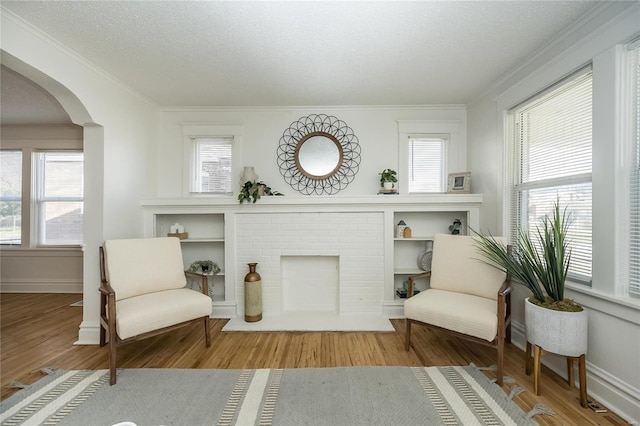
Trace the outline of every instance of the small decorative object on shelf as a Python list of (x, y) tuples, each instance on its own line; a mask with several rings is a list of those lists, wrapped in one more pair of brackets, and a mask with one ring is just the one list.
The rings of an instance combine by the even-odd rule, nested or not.
[(403, 238), (411, 238), (412, 236), (412, 231), (410, 227), (408, 226), (406, 226), (403, 232)]
[(238, 200), (241, 205), (245, 201), (252, 203), (254, 203), (263, 196), (281, 196), (285, 195), (277, 191), (271, 189), (268, 185), (261, 181), (258, 182), (254, 181), (246, 181), (242, 186), (240, 192), (238, 196)]
[[(405, 289), (397, 289), (396, 291), (396, 295), (400, 298), (407, 298), (407, 290)], [(413, 293), (414, 296), (420, 293), (420, 290), (414, 288)]]
[(397, 225), (396, 230), (396, 238), (404, 238), (404, 232), (407, 227), (406, 222), (405, 224), (404, 220), (400, 220)]
[(240, 181), (241, 185), (245, 182), (254, 182), (258, 181), (259, 176), (256, 174), (253, 166), (245, 166), (243, 170), (243, 172), (240, 176)]
[(418, 267), (422, 270), (427, 272), (431, 270), (432, 259), (433, 255), (433, 241), (427, 241), (426, 244), (425, 251), (419, 254), (417, 261), (418, 263)]
[(188, 237), (188, 233), (184, 231), (184, 226), (178, 223), (174, 223), (176, 224), (170, 226), (170, 231), (167, 235), (167, 236), (172, 237), (176, 237), (182, 240), (183, 239), (187, 239)]
[(454, 219), (453, 224), (448, 227), (449, 230), (452, 235), (459, 235), (460, 233), (460, 229), (462, 225), (460, 219)]
[(249, 263), (249, 273), (244, 277), (245, 319), (246, 322), (256, 322), (262, 320), (262, 299), (261, 276), (256, 271), (256, 267), (257, 263)]
[(199, 260), (194, 262), (189, 266), (189, 271), (198, 273), (207, 274), (212, 274), (214, 275), (220, 273), (221, 269), (217, 263), (210, 260)]
[(389, 191), (394, 189), (395, 185), (394, 185), (397, 181), (397, 171), (390, 169), (386, 169), (379, 173), (380, 177), (380, 184), (384, 191)]
[(449, 173), (448, 178), (447, 193), (461, 193), (466, 194), (470, 193), (471, 183), (471, 179), (470, 172), (465, 172), (461, 173)]

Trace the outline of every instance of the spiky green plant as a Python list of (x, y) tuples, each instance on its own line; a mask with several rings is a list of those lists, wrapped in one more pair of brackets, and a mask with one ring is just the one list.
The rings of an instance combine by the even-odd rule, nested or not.
[(527, 287), (541, 304), (545, 302), (545, 294), (555, 302), (561, 302), (564, 298), (564, 287), (571, 258), (571, 253), (566, 237), (569, 225), (569, 219), (566, 206), (561, 212), (558, 200), (554, 204), (552, 219), (548, 215), (543, 218), (542, 227), (538, 226), (532, 234), (534, 239), (527, 233), (519, 230), (515, 250), (510, 250), (491, 235), (483, 235), (476, 232), (479, 238), (475, 241), (478, 248), (490, 261), (486, 263), (504, 270), (513, 278)]

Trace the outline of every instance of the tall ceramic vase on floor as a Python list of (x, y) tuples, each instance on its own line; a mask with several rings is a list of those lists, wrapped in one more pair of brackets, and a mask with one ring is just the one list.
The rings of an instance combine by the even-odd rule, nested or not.
[(262, 320), (262, 299), (261, 276), (256, 271), (257, 263), (249, 263), (249, 273), (245, 276), (244, 283), (245, 315), (245, 322), (256, 322)]

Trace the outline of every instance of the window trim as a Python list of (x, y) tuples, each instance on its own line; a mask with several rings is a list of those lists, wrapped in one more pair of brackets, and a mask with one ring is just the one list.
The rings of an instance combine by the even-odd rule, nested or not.
[[(183, 147), (183, 180), (182, 185), (183, 191), (183, 197), (187, 198), (210, 197), (232, 197), (237, 196), (239, 189), (239, 182), (236, 186), (238, 180), (235, 175), (241, 171), (243, 162), (242, 156), (243, 138), (243, 126), (236, 124), (210, 124), (196, 125), (186, 124), (182, 125)], [(208, 138), (230, 138), (232, 147), (232, 194), (195, 193), (191, 191), (193, 143), (193, 139), (205, 139)]]
[[(463, 121), (457, 120), (398, 120), (399, 172), (398, 192), (404, 194), (415, 196), (423, 195), (426, 193), (408, 193), (409, 181), (408, 147), (410, 137), (418, 137), (441, 136), (446, 135), (448, 138), (445, 149), (444, 185), (446, 186), (446, 176), (450, 173), (467, 171), (467, 166), (466, 125)], [(445, 186), (443, 192), (447, 191)]]

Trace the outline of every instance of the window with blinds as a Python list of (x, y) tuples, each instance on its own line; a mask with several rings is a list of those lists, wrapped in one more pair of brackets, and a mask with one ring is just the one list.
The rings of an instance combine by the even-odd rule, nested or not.
[(592, 275), (592, 76), (590, 66), (554, 85), (531, 99), (509, 111), (510, 131), (511, 239), (515, 238), (519, 229), (530, 233), (535, 232), (545, 215), (552, 213), (553, 205), (557, 200), (562, 208), (566, 207), (570, 221), (569, 236), (571, 253), (570, 278), (580, 282), (589, 283)]
[(445, 179), (445, 153), (447, 137), (442, 135), (426, 135), (422, 136), (409, 136), (408, 151), (409, 193), (420, 193), (443, 192)]
[(192, 151), (191, 182), (191, 192), (202, 194), (232, 194), (232, 138), (198, 138), (192, 139), (193, 145)]
[(629, 249), (630, 253), (629, 260), (629, 294), (640, 297), (640, 39), (636, 41), (628, 46), (629, 83), (631, 87), (628, 93), (630, 93), (631, 127), (631, 143), (630, 170), (630, 210)]
[(0, 244), (13, 245), (21, 245), (21, 214), (22, 204), (21, 200), (22, 194), (22, 151), (0, 151)]
[(83, 204), (84, 192), (83, 169), (84, 154), (82, 152), (58, 151), (56, 152), (38, 152), (34, 154), (35, 164), (35, 209), (37, 220), (37, 240), (39, 245), (80, 245), (83, 241), (83, 217), (84, 213)]

